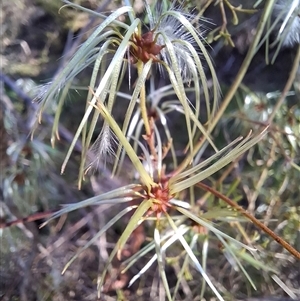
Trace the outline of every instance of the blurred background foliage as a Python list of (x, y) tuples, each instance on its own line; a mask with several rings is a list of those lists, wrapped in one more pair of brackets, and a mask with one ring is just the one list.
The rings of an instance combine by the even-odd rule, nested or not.
[[(90, 176), (81, 191), (76, 190), (76, 185), (81, 146), (77, 144), (75, 153), (64, 175), (60, 175), (60, 167), (81, 117), (84, 95), (75, 91), (68, 95), (66, 107), (59, 129), (61, 138), (55, 149), (51, 148), (50, 137), (53, 118), (49, 113), (31, 140), (30, 133), (37, 106), (32, 101), (38, 90), (38, 85), (49, 81), (65, 64), (99, 20), (85, 13), (68, 8), (58, 11), (62, 4), (60, 0), (4, 0), (1, 5), (1, 43), (0, 164), (1, 169), (0, 200), (1, 248), (0, 267), (0, 299), (8, 300), (96, 300), (96, 284), (98, 271), (103, 263), (99, 263), (98, 254), (105, 258), (104, 244), (109, 249), (113, 247), (124, 225), (118, 224), (112, 229), (91, 248), (85, 251), (62, 277), (61, 270), (77, 249), (84, 245), (108, 219), (118, 213), (118, 208), (101, 207), (81, 210), (39, 229), (40, 221), (20, 223), (4, 228), (7, 223), (30, 216), (47, 217), (47, 213), (58, 208), (61, 204), (75, 202), (112, 189), (131, 182), (130, 169), (118, 178), (110, 179), (108, 171), (104, 170)], [(300, 251), (300, 105), (300, 69), (284, 99), (279, 99), (287, 81), (299, 46), (284, 47), (276, 54), (276, 47), (269, 48), (263, 43), (248, 69), (244, 79), (212, 134), (218, 148), (240, 135), (246, 135), (251, 130), (260, 130), (270, 123), (270, 133), (261, 142), (242, 157), (209, 179), (209, 184), (240, 204)], [(300, 300), (300, 263), (261, 231), (243, 219), (241, 223), (233, 222), (228, 232), (235, 237), (254, 243), (261, 249), (260, 261), (276, 270), (277, 274), (265, 272), (254, 268), (246, 258), (242, 263), (257, 284), (257, 292), (252, 289), (236, 266), (225, 259), (223, 251), (212, 241), (212, 259), (208, 263), (210, 276), (216, 281), (218, 289), (227, 296), (227, 300), (272, 300), (266, 297), (271, 296), (280, 300)], [(264, 1), (214, 0), (189, 1), (183, 3), (189, 9), (195, 9), (209, 20), (204, 22), (208, 45), (224, 95), (234, 80), (253, 39)], [(106, 300), (151, 300), (151, 293), (157, 282), (157, 273), (154, 269), (129, 289), (125, 286), (133, 270), (121, 277), (114, 286), (107, 289)], [(179, 300), (198, 300), (199, 275), (187, 270), (186, 278), (190, 280)], [(121, 5), (120, 1), (77, 0), (76, 3), (95, 10), (110, 12)], [(210, 195), (201, 193), (197, 202), (202, 210), (217, 209), (227, 206)], [(177, 273), (180, 264), (170, 255), (169, 275)], [(81, 86), (87, 85), (89, 72), (84, 70), (78, 81)], [(275, 40), (281, 23), (270, 32), (265, 31), (271, 42)], [(133, 5), (138, 12), (143, 12), (143, 1), (136, 0)], [(205, 298), (212, 301), (212, 295), (208, 292)], [(122, 108), (116, 108), (120, 113), (122, 117)]]

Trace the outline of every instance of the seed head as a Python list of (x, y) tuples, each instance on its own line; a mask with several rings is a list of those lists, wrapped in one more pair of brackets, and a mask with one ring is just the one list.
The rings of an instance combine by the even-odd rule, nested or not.
[[(196, 15), (192, 13), (187, 13), (182, 6), (176, 6), (173, 4), (168, 10), (161, 4), (157, 4), (153, 11), (147, 4), (146, 6), (147, 14), (149, 18), (150, 26), (150, 30), (149, 34), (154, 37), (156, 49), (159, 49), (158, 53), (162, 61), (172, 68), (175, 68), (174, 63), (174, 52), (178, 67), (181, 71), (181, 75), (184, 81), (191, 81), (192, 77), (192, 71), (195, 65), (191, 49), (195, 49), (200, 56), (201, 54), (199, 44), (195, 38), (194, 32), (200, 40), (203, 40), (202, 34), (192, 25)], [(160, 63), (159, 67), (161, 72), (164, 68)], [(170, 50), (170, 44), (173, 48), (173, 54)], [(167, 43), (169, 46), (165, 47)]]

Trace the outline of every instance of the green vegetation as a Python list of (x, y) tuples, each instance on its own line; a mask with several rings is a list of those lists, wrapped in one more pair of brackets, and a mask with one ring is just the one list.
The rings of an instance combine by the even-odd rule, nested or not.
[[(254, 1), (243, 7), (239, 1), (201, 1), (196, 5), (191, 1), (174, 3), (167, 1), (144, 3), (125, 1), (124, 5), (103, 3), (102, 12), (91, 3), (65, 1), (58, 13), (63, 16), (59, 23), (70, 31), (82, 29), (64, 54), (60, 67), (50, 82), (33, 89), (31, 80), (10, 83), (8, 77), (2, 76), (6, 86), (1, 107), (2, 136), (1, 159), (1, 188), (3, 196), (1, 216), (2, 240), (1, 271), (4, 281), (0, 291), (4, 300), (94, 300), (98, 297), (107, 300), (232, 300), (264, 295), (287, 296), (293, 299), (300, 295), (297, 264), (300, 259), (300, 206), (299, 202), (300, 158), (300, 111), (298, 106), (300, 49), (299, 40), (288, 35), (297, 33), (299, 12), (294, 0), (281, 12), (282, 1)], [(257, 69), (272, 73), (272, 66), (288, 65), (284, 59), (287, 51), (284, 47), (291, 47), (288, 53), (290, 64), (285, 81), (258, 89), (250, 76)], [(231, 82), (224, 78), (231, 58), (221, 53), (234, 53), (235, 46), (238, 53)], [(241, 48), (244, 27), (251, 18), (255, 19), (249, 43)], [(41, 50), (39, 70), (51, 59), (51, 46), (46, 44)], [(91, 22), (80, 28), (77, 17), (91, 15)], [(205, 20), (206, 16), (220, 20), (220, 24), (212, 24)], [(16, 69), (4, 66), (4, 73), (15, 75)], [(40, 231), (31, 221), (44, 219)], [(22, 284), (17, 291), (12, 278), (18, 273), (17, 282)], [(53, 5), (40, 8), (53, 14)], [(37, 105), (29, 103), (33, 97)]]

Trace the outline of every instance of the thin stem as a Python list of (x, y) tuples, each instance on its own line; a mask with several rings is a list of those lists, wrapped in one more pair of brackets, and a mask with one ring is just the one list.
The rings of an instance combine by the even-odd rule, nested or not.
[[(262, 34), (264, 30), (265, 25), (271, 12), (275, 0), (268, 0), (266, 4), (265, 8), (258, 25), (256, 34), (252, 43), (236, 77), (235, 80), (224, 98), (220, 107), (216, 115), (213, 119), (207, 131), (208, 136), (212, 132), (215, 127), (224, 114), (227, 107), (231, 101), (242, 81), (255, 54), (257, 50), (257, 46), (260, 40)], [(194, 148), (193, 153), (191, 156), (188, 156), (185, 159), (176, 170), (176, 174), (180, 173), (183, 170), (189, 165), (191, 161), (191, 157), (197, 153), (204, 143), (206, 139), (203, 139), (197, 143)]]
[(277, 112), (284, 101), (286, 96), (292, 85), (296, 76), (300, 61), (300, 46), (298, 46), (297, 54), (296, 55), (293, 66), (288, 79), (284, 88), (273, 110), (268, 119), (268, 122), (271, 124)]
[(239, 71), (237, 75), (235, 80), (230, 88), (222, 102), (221, 106), (217, 113), (216, 117), (213, 120), (208, 132), (211, 132), (219, 121), (236, 92), (242, 81), (255, 54), (257, 50), (257, 46), (264, 30), (264, 28), (270, 14), (275, 0), (269, 0), (266, 4), (264, 11), (259, 22), (256, 34)]
[(44, 219), (56, 212), (57, 210), (50, 210), (52, 211), (39, 212), (26, 216), (28, 217), (20, 218), (11, 221), (5, 222), (7, 221), (0, 221), (0, 229), (7, 228), (18, 224), (22, 224), (31, 222), (39, 220)]
[[(143, 84), (143, 85), (140, 92), (140, 107), (142, 118), (144, 122), (145, 130), (147, 136), (150, 137), (151, 133), (151, 131), (148, 116), (146, 104), (146, 93), (145, 84)], [(137, 67), (138, 75), (140, 75), (142, 73), (144, 64), (140, 61), (137, 62)]]
[[(156, 186), (148, 172), (145, 169), (143, 165), (138, 157), (136, 153), (120, 128), (109, 112), (107, 110), (104, 105), (101, 101), (98, 101), (97, 104), (98, 105), (92, 104), (96, 109), (98, 109), (101, 114), (110, 127), (114, 132), (120, 141), (120, 142), (123, 146), (128, 156), (138, 172), (141, 179), (141, 180), (145, 186), (146, 185), (149, 191), (152, 186)], [(98, 97), (95, 95), (94, 93), (94, 97)]]
[(276, 162), (276, 156), (275, 158), (276, 148), (277, 146), (275, 141), (274, 141), (269, 152), (269, 157), (267, 160), (259, 178), (256, 183), (254, 192), (251, 196), (249, 200), (249, 204), (248, 209), (251, 213), (254, 212), (255, 208), (256, 201), (263, 186), (267, 180), (269, 175), (271, 166)]
[(199, 19), (200, 16), (203, 16), (203, 14), (210, 5), (212, 4), (213, 0), (208, 0), (203, 6), (199, 12), (195, 19), (199, 18), (197, 19)]
[(283, 247), (289, 252), (297, 258), (300, 259), (300, 252), (299, 252), (283, 239), (276, 234), (270, 229), (265, 225), (254, 217), (254, 216), (250, 214), (244, 209), (240, 206), (227, 197), (216, 190), (203, 183), (199, 182), (197, 186), (207, 191), (208, 191), (217, 197), (221, 199), (241, 213), (249, 219), (258, 227), (270, 236), (278, 243)]
[(223, 21), (221, 28), (221, 31), (224, 32), (225, 32), (227, 24), (227, 19), (224, 7), (224, 3), (223, 0), (221, 0), (219, 4), (222, 17), (222, 21)]

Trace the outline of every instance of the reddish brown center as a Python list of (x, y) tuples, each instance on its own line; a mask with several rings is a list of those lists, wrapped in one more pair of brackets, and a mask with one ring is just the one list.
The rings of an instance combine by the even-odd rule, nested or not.
[(172, 195), (170, 195), (169, 187), (167, 185), (163, 186), (161, 185), (157, 185), (159, 186), (152, 187), (151, 191), (149, 194), (149, 198), (150, 198), (154, 199), (153, 206), (152, 206), (150, 214), (154, 213), (155, 212), (158, 216), (162, 213), (166, 213), (169, 207), (170, 209), (171, 205), (169, 202), (172, 197)]
[(134, 38), (134, 39), (130, 41), (134, 44), (130, 48), (130, 52), (133, 57), (135, 61), (140, 60), (144, 63), (148, 62), (151, 59), (155, 60), (153, 61), (158, 61), (157, 55), (161, 52), (160, 51), (166, 46), (162, 46), (158, 45), (154, 39), (154, 32), (150, 31), (140, 36), (136, 35), (135, 33)]

